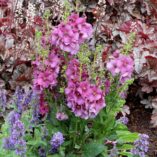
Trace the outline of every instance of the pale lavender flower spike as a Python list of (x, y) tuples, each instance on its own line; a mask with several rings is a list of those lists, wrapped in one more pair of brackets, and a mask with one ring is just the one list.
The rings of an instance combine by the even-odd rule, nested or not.
[(131, 151), (133, 155), (138, 155), (140, 157), (146, 157), (146, 153), (148, 152), (149, 141), (147, 140), (149, 140), (149, 136), (146, 134), (140, 134), (139, 137), (139, 139), (134, 142), (134, 147), (135, 145), (134, 149), (131, 150)]
[(62, 133), (60, 132), (58, 132), (54, 134), (51, 139), (50, 143), (52, 147), (51, 150), (54, 154), (58, 149), (64, 142), (64, 138)]

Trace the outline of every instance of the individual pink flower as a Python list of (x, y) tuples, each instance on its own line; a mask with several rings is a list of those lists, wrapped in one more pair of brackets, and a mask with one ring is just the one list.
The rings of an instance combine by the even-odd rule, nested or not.
[(92, 90), (90, 87), (90, 85), (88, 81), (82, 81), (84, 82), (80, 82), (78, 87), (77, 90), (83, 97), (84, 98), (86, 98), (90, 96), (93, 91)]
[(91, 88), (92, 93), (90, 93), (89, 98), (88, 96), (89, 101), (94, 102), (92, 101), (96, 101), (100, 99), (101, 99), (102, 95), (103, 95), (102, 90), (95, 85), (92, 85)]
[(60, 57), (56, 54), (54, 53), (50, 53), (48, 57), (45, 61), (44, 63), (45, 65), (50, 67), (50, 69), (51, 67), (53, 71), (57, 74), (59, 73), (59, 68), (60, 70), (59, 64), (60, 66), (61, 61)]
[(65, 94), (68, 95), (68, 99), (71, 100), (75, 99), (74, 98), (73, 96), (76, 90), (76, 84), (71, 81), (69, 81), (68, 84), (67, 88), (65, 88)]
[(131, 75), (132, 73), (127, 72), (123, 74), (120, 76), (120, 82), (123, 83), (130, 79), (131, 77)]

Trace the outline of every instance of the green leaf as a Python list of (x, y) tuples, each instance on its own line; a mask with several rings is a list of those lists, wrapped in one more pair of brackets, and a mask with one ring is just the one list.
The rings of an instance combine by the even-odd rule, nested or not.
[(128, 129), (126, 125), (122, 124), (122, 123), (117, 121), (116, 131), (117, 130), (121, 131), (119, 130), (123, 131), (121, 130), (126, 131), (128, 130)]
[(42, 35), (42, 32), (41, 31), (37, 31), (36, 30), (35, 35), (38, 41), (41, 37)]
[(129, 150), (131, 150), (134, 146), (130, 144), (124, 144), (121, 146), (117, 146), (118, 149)]
[(83, 149), (83, 157), (95, 157), (100, 154), (104, 151), (106, 150), (106, 148), (103, 144), (95, 143), (91, 143), (86, 145), (85, 145)]
[(118, 138), (118, 142), (121, 143), (128, 143), (126, 142), (130, 143), (128, 142), (133, 142), (138, 139), (138, 134), (136, 133), (132, 133), (129, 131), (116, 131)]
[(132, 153), (128, 152), (122, 152), (118, 154), (129, 157), (134, 157)]
[(30, 145), (37, 147), (42, 145), (46, 146), (48, 144), (46, 142), (39, 140), (31, 140), (33, 141), (28, 141), (27, 144)]

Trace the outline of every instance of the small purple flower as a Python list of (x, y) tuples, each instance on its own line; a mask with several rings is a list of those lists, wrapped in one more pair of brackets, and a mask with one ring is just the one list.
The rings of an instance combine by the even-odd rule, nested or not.
[(68, 115), (67, 115), (63, 112), (57, 112), (56, 115), (56, 119), (60, 120), (58, 121), (63, 121), (68, 119)]
[(41, 46), (44, 48), (46, 48), (47, 41), (46, 36), (42, 36), (41, 39)]
[(121, 117), (119, 117), (121, 118), (117, 120), (119, 121), (125, 125), (127, 125), (129, 121), (129, 119), (125, 116)]
[(50, 142), (51, 146), (52, 146), (52, 150), (57, 149), (63, 144), (64, 140), (63, 134), (60, 132), (58, 132), (54, 134)]
[(149, 136), (145, 134), (140, 134), (139, 137), (139, 139), (134, 142), (134, 146), (135, 146), (131, 151), (134, 155), (138, 155), (140, 157), (146, 157), (146, 153), (148, 152), (149, 140), (148, 142)]
[(113, 54), (114, 59), (115, 58), (118, 58), (120, 54), (120, 51), (119, 50), (115, 50)]
[(79, 48), (79, 36), (78, 32), (74, 32), (72, 26), (71, 27), (70, 23), (66, 24), (62, 23), (60, 24), (53, 30), (51, 40), (51, 44), (56, 46), (59, 47), (61, 48), (59, 49), (66, 51), (66, 52), (70, 52), (72, 54), (76, 54), (78, 52)]
[(84, 82), (80, 82), (78, 87), (77, 90), (82, 96), (82, 97), (86, 98), (90, 96), (92, 92), (91, 87), (90, 89), (90, 85), (88, 81), (82, 81)]
[(76, 82), (80, 80), (80, 64), (78, 60), (77, 59), (74, 59), (70, 60), (70, 61), (68, 65), (66, 72), (67, 80), (70, 81)]
[(46, 157), (46, 150), (44, 148), (40, 147), (38, 150), (39, 157)]
[(118, 155), (118, 150), (116, 146), (116, 145), (115, 143), (113, 147), (110, 151), (109, 157), (117, 157)]
[(11, 140), (10, 136), (9, 138), (4, 138), (3, 141), (3, 148), (9, 150), (14, 150), (15, 148), (14, 142), (15, 141)]
[(20, 156), (22, 157), (25, 156), (26, 150), (26, 141), (22, 139), (21, 139), (17, 141), (16, 146), (15, 153)]

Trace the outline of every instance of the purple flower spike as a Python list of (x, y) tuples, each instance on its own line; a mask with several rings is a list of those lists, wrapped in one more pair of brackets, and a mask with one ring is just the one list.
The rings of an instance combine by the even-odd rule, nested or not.
[(26, 141), (22, 139), (21, 139), (17, 141), (16, 146), (16, 151), (15, 149), (16, 154), (22, 157), (24, 157), (26, 152)]
[(14, 150), (15, 148), (14, 141), (10, 139), (12, 138), (4, 138), (3, 141), (3, 148), (9, 150)]
[(63, 144), (64, 140), (63, 134), (60, 132), (58, 132), (54, 134), (50, 142), (51, 146), (52, 146), (52, 150), (57, 149)]
[(145, 134), (140, 134), (140, 138), (134, 142), (135, 148), (130, 151), (135, 155), (138, 155), (140, 157), (146, 157), (146, 153), (148, 152), (149, 140), (148, 142), (149, 136)]
[(19, 113), (15, 112), (16, 111), (11, 111), (9, 115), (7, 120), (10, 126), (10, 136), (8, 138), (4, 138), (3, 141), (3, 145), (4, 149), (10, 150), (14, 150), (16, 154), (22, 157), (25, 157), (26, 149), (26, 141), (23, 139), (24, 137), (25, 132), (24, 125), (20, 120), (20, 116)]
[(21, 116), (18, 112), (14, 111), (12, 111), (8, 114), (7, 119), (7, 123), (8, 121), (9, 125), (13, 126), (17, 120), (19, 120)]

